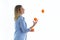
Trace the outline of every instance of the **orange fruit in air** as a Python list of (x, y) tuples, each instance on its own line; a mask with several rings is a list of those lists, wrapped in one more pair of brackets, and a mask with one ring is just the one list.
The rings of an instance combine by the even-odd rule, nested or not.
[(44, 9), (40, 10), (43, 12), (41, 13), (44, 13)]
[(35, 21), (39, 20), (35, 17), (34, 20)]

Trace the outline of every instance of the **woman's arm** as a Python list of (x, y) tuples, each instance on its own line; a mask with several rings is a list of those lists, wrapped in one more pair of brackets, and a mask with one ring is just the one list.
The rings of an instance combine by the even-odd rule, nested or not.
[(34, 28), (32, 28), (36, 25), (37, 21), (33, 21), (33, 24), (30, 28), (30, 32), (34, 32)]
[(33, 25), (29, 28), (32, 28), (36, 25), (37, 21), (34, 22), (33, 20)]
[(29, 32), (30, 30), (30, 28), (27, 29), (27, 27), (23, 19), (21, 18), (19, 18), (19, 23), (21, 31), (25, 33), (25, 32)]
[(23, 19), (20, 18), (20, 28), (22, 32), (27, 32), (31, 31), (31, 29), (35, 26), (37, 22), (34, 22), (33, 20), (33, 25), (29, 28), (27, 30), (27, 26), (24, 25), (26, 25)]

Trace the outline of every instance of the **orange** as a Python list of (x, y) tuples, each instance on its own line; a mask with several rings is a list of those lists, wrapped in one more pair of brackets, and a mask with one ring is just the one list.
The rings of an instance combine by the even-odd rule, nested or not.
[(35, 17), (34, 20), (35, 21), (39, 20)]
[(44, 13), (44, 9), (40, 10), (43, 12), (41, 13)]
[(32, 28), (31, 31), (34, 32), (34, 28)]

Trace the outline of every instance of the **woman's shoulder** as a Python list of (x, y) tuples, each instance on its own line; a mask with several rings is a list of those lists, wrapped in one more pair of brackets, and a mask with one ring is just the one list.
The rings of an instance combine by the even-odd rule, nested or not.
[(19, 20), (24, 20), (24, 17), (23, 16), (19, 16), (18, 19)]

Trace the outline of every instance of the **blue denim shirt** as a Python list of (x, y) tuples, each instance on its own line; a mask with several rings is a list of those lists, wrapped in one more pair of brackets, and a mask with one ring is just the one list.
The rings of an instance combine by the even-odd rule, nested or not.
[(21, 16), (19, 16), (17, 20), (15, 22), (15, 29), (14, 40), (26, 40), (27, 34), (28, 31), (29, 33), (30, 29), (31, 28), (27, 29), (27, 25), (25, 21), (25, 18)]

